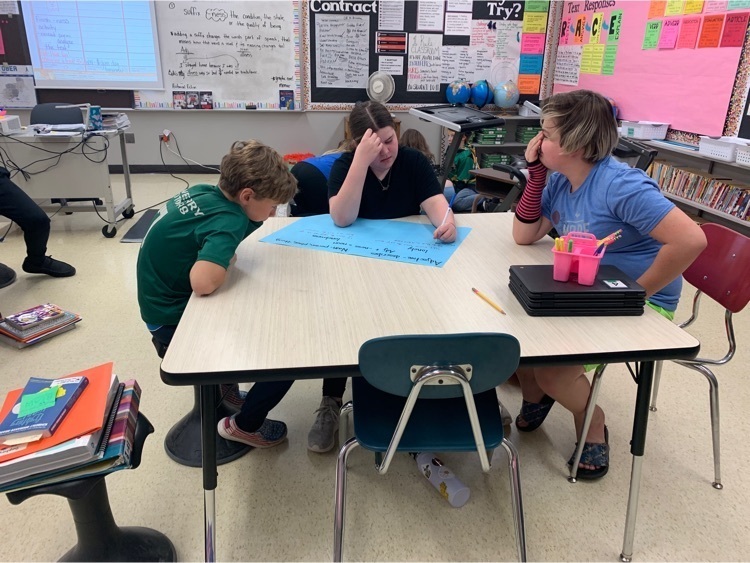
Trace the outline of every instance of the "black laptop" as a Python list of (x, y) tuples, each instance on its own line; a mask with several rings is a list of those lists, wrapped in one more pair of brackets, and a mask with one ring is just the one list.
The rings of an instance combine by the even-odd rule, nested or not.
[(600, 266), (595, 282), (591, 287), (578, 284), (574, 274), (568, 282), (556, 282), (552, 276), (553, 265), (515, 265), (510, 267), (510, 276), (509, 287), (529, 315), (536, 316), (631, 316), (642, 315), (646, 294), (644, 288), (616, 267), (606, 265)]

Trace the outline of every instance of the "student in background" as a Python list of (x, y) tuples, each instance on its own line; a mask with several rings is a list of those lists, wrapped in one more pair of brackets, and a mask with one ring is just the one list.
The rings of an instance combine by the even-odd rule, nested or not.
[[(573, 231), (590, 232), (600, 239), (620, 229), (623, 236), (607, 250), (601, 263), (615, 265), (646, 289), (649, 306), (671, 320), (680, 296), (683, 272), (706, 246), (705, 235), (696, 224), (662, 195), (657, 184), (642, 172), (617, 161), (610, 155), (618, 141), (617, 127), (610, 103), (599, 94), (584, 89), (555, 95), (546, 100), (541, 116), (542, 130), (529, 144), (525, 152), (530, 176), (517, 208), (513, 226), (513, 237), (517, 244), (531, 244), (543, 238), (553, 227), (561, 236)], [(519, 431), (533, 431), (541, 425), (556, 400), (573, 414), (576, 436), (580, 434), (591, 387), (584, 373), (597, 366), (560, 366), (540, 368), (521, 368), (517, 369), (524, 401), (515, 425)], [(608, 434), (602, 409), (596, 406), (578, 470), (578, 478), (595, 479), (607, 474), (609, 462)], [(547, 169), (554, 172), (547, 181)]]
[[(476, 179), (469, 171), (479, 168), (475, 151), (470, 142), (471, 132), (460, 133), (461, 140), (452, 165), (448, 172), (447, 177), (453, 187), (449, 189), (446, 181), (445, 197), (450, 200), (455, 192), (453, 207), (455, 212), (471, 212), (475, 200), (479, 194), (476, 190)], [(477, 211), (491, 211), (498, 201), (483, 197), (479, 197), (477, 204)], [(448, 143), (452, 142), (454, 133), (452, 133)]]
[[(164, 357), (182, 315), (193, 292), (200, 296), (209, 296), (224, 283), (228, 269), (236, 258), (235, 252), (240, 242), (262, 225), (263, 221), (274, 215), (277, 205), (289, 203), (296, 191), (296, 182), (283, 159), (277, 152), (256, 140), (233, 143), (229, 153), (222, 158), (219, 185), (198, 184), (180, 192), (159, 211), (142, 243), (137, 262), (138, 298), (142, 320), (146, 323), (159, 357)], [(278, 404), (292, 385), (293, 381), (256, 382), (247, 394), (238, 414), (220, 419), (217, 432), (224, 438), (261, 448), (274, 447), (285, 439), (287, 432), (285, 423), (266, 418), (268, 412)]]
[(291, 215), (297, 217), (325, 214), (329, 213), (328, 194), (328, 180), (332, 166), (344, 152), (344, 142), (336, 149), (304, 160), (297, 163), (292, 167), (291, 172), (298, 181), (298, 191), (290, 205)]
[[(331, 216), (335, 224), (341, 227), (348, 227), (359, 217), (369, 219), (392, 219), (419, 214), (422, 209), (435, 227), (432, 237), (446, 243), (455, 242), (456, 230), (454, 220), (429, 161), (421, 152), (407, 147), (399, 148), (393, 117), (383, 104), (371, 101), (357, 104), (351, 112), (349, 122), (352, 139), (351, 150), (343, 154), (333, 165), (329, 179), (329, 203)], [(308, 438), (308, 449), (315, 452), (326, 452), (333, 448), (339, 421), (339, 413), (346, 384), (346, 378), (324, 379), (322, 400)]]
[[(42, 209), (20, 188), (10, 178), (10, 172), (6, 169), (0, 166), (0, 215), (4, 216), (14, 222), (22, 229), (27, 251), (27, 255), (22, 264), (22, 268), (26, 273), (44, 274), (54, 277), (69, 277), (75, 275), (76, 271), (73, 266), (46, 255), (47, 247), (50, 231), (50, 219)], [(0, 288), (11, 285), (16, 279), (16, 273), (12, 268), (0, 263)]]
[(401, 136), (399, 142), (399, 147), (409, 147), (419, 151), (428, 159), (436, 173), (439, 173), (439, 168), (436, 163), (434, 154), (429, 149), (428, 143), (422, 133), (415, 129), (407, 129)]

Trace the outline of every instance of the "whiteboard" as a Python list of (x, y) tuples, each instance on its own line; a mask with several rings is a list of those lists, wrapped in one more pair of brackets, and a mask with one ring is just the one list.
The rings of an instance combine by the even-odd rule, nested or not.
[(301, 94), (299, 52), (299, 1), (282, 1), (156, 2), (156, 16), (165, 91), (138, 91), (135, 96), (137, 108), (209, 109), (300, 109)]

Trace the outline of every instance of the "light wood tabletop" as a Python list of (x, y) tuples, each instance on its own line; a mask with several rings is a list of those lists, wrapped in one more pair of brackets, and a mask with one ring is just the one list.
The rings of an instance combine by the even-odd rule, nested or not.
[[(169, 384), (184, 385), (210, 382), (210, 373), (219, 381), (249, 381), (286, 374), (303, 379), (312, 367), (311, 377), (320, 377), (320, 369), (356, 366), (359, 347), (368, 339), (386, 335), (474, 332), (507, 332), (520, 340), (523, 365), (624, 360), (655, 360), (667, 357), (694, 357), (699, 341), (649, 308), (638, 317), (529, 317), (508, 288), (510, 264), (552, 264), (552, 239), (547, 238), (529, 246), (516, 246), (511, 237), (512, 213), (458, 214), (457, 224), (473, 229), (442, 268), (402, 263), (258, 242), (261, 238), (296, 219), (273, 218), (240, 245), (236, 264), (230, 269), (227, 282), (211, 296), (191, 299), (160, 369)], [(507, 311), (503, 316), (472, 292), (474, 286)], [(409, 220), (427, 222), (425, 216)], [(433, 231), (426, 227), (426, 237)]]

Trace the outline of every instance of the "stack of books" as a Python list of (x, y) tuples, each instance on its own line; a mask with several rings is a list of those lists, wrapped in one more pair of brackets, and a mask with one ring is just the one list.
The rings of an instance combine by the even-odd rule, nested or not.
[[(46, 386), (39, 392), (40, 378), (32, 378), (24, 389), (16, 389), (8, 393), (0, 411), (0, 431), (10, 428), (16, 432), (5, 433), (2, 438), (8, 445), (0, 446), (0, 493), (107, 473), (132, 466), (131, 458), (141, 391), (135, 379), (120, 383), (113, 371), (113, 363), (108, 363), (71, 375), (46, 381)], [(14, 434), (35, 437), (41, 425), (47, 428), (41, 437), (30, 441), (14, 438)], [(39, 395), (53, 395), (54, 404), (38, 410), (41, 402)], [(73, 398), (75, 386), (83, 389)], [(31, 414), (19, 415), (30, 408)], [(72, 391), (59, 392), (68, 386)], [(61, 416), (57, 407), (63, 407)]]
[(541, 131), (541, 126), (518, 126), (516, 130), (516, 142), (527, 144)]
[(102, 126), (104, 130), (124, 129), (130, 127), (130, 121), (126, 114), (122, 113), (110, 113), (102, 112)]
[(506, 154), (482, 154), (480, 158), (480, 168), (491, 168), (495, 164), (504, 164), (509, 165), (511, 162), (511, 156)]
[(490, 128), (484, 128), (473, 133), (471, 140), (472, 143), (482, 145), (500, 145), (505, 142), (506, 130), (502, 127), (494, 127)]
[(17, 348), (24, 348), (75, 328), (75, 324), (82, 319), (79, 315), (65, 310), (51, 303), (47, 303), (4, 317), (0, 316), (0, 340)]

